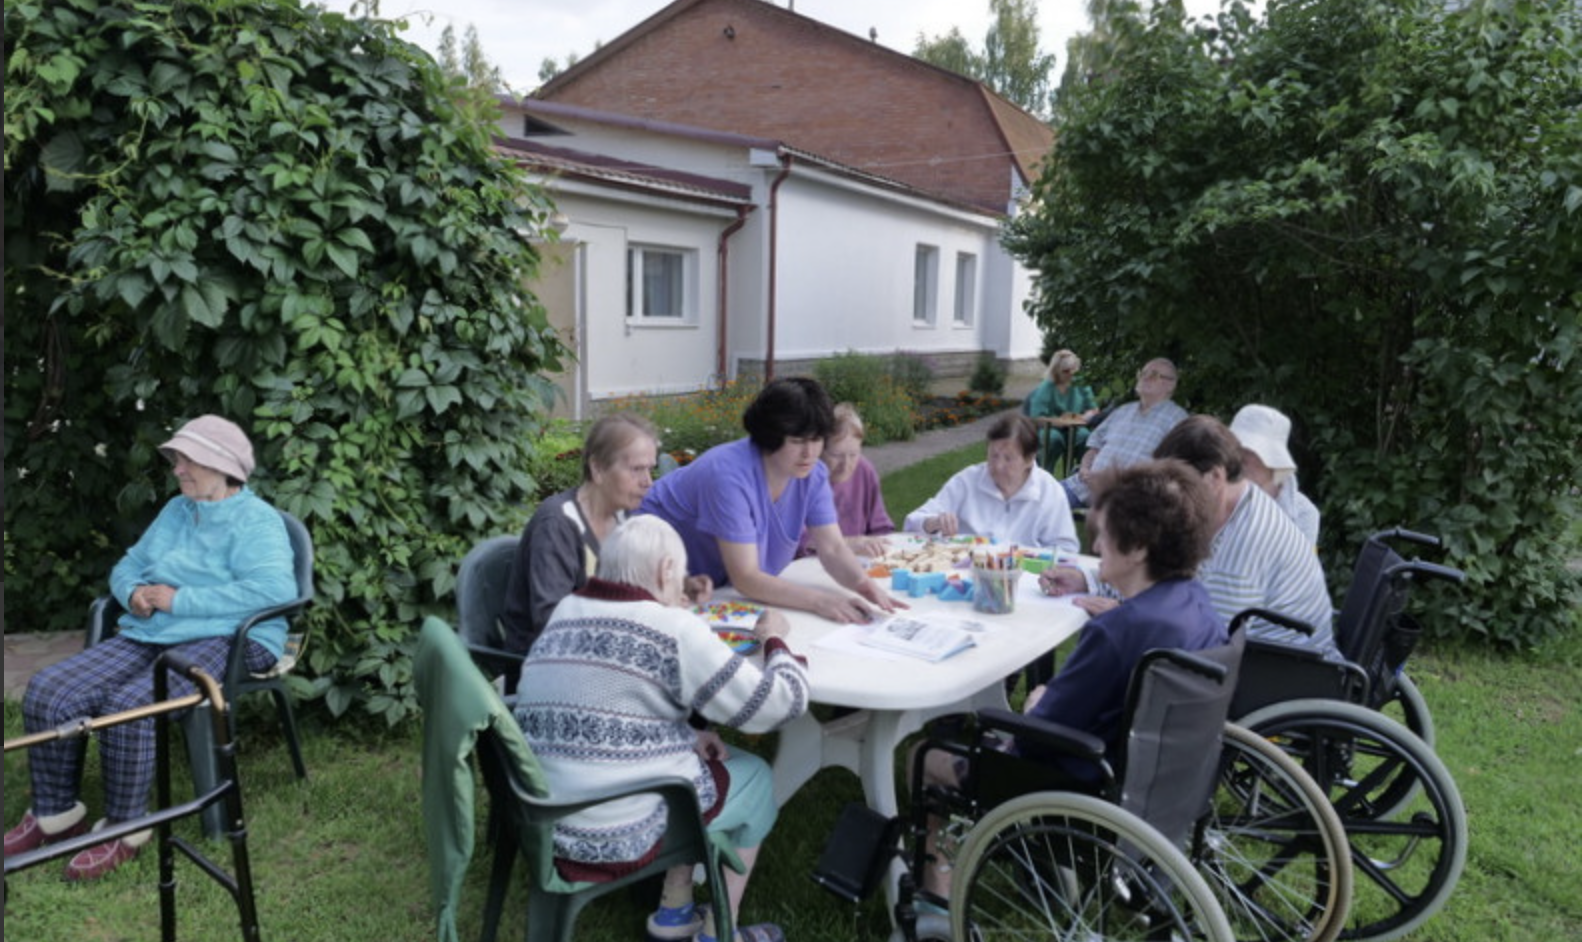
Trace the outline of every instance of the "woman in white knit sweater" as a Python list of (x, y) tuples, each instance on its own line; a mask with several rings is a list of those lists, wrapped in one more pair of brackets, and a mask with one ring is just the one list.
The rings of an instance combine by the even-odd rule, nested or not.
[[(623, 522), (605, 542), (594, 579), (560, 603), (523, 665), (515, 714), (549, 779), (551, 792), (572, 800), (582, 793), (661, 775), (684, 776), (694, 781), (711, 830), (727, 834), (746, 866), (744, 874), (726, 873), (726, 888), (734, 915), (761, 844), (777, 817), (770, 768), (762, 759), (742, 751), (729, 752), (715, 733), (696, 730), (689, 720), (696, 716), (751, 732), (771, 731), (802, 714), (809, 704), (806, 668), (783, 641), (789, 625), (779, 612), (765, 612), (755, 631), (763, 646), (763, 668), (737, 654), (683, 604), (686, 552), (676, 531), (662, 519), (644, 515)], [(557, 866), (568, 879), (597, 879), (625, 873), (649, 860), (664, 830), (665, 813), (657, 797), (640, 796), (601, 805), (563, 821), (556, 831)], [(703, 926), (691, 904), (691, 867), (671, 871), (659, 911), (648, 921), (651, 938), (690, 939)], [(783, 939), (779, 928), (766, 924), (741, 928), (737, 937), (748, 942)]]

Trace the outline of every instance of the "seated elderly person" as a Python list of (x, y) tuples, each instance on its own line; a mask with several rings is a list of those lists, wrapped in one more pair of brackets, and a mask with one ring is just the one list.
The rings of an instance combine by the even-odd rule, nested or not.
[[(742, 421), (748, 437), (709, 448), (692, 463), (660, 478), (642, 501), (641, 512), (656, 515), (670, 523), (681, 536), (693, 575), (707, 575), (715, 585), (731, 585), (746, 597), (775, 606), (808, 611), (838, 623), (864, 623), (880, 612), (906, 608), (869, 577), (839, 530), (826, 467), (819, 458), (834, 426), (833, 404), (824, 388), (812, 378), (792, 377), (771, 381), (745, 410)], [(844, 591), (801, 585), (779, 575), (793, 559), (804, 531), (822, 567)]]
[[(1193, 575), (1208, 551), (1214, 508), (1210, 491), (1193, 469), (1178, 461), (1147, 461), (1095, 477), (1094, 504), (1087, 524), (1099, 562), (1099, 575), (1124, 600), (1117, 606), (1105, 606), (1083, 628), (1075, 649), (1050, 684), (1030, 690), (1023, 708), (1026, 713), (1089, 733), (1104, 741), (1110, 762), (1118, 760), (1127, 690), (1134, 669), (1145, 653), (1156, 648), (1199, 650), (1227, 643), (1226, 622), (1216, 613), (1205, 588)], [(1091, 791), (1100, 786), (1099, 771), (1092, 764), (1057, 754), (1046, 755), (1035, 744), (1011, 743), (1010, 750), (1051, 763), (1059, 780), (1073, 789)], [(925, 756), (924, 783), (961, 787), (966, 760), (936, 749)], [(930, 892), (948, 898), (949, 875), (930, 866), (923, 881)]]
[(1300, 491), (1295, 474), (1296, 464), (1288, 448), (1291, 420), (1282, 413), (1267, 405), (1251, 404), (1239, 409), (1229, 428), (1242, 446), (1243, 474), (1272, 498), (1293, 521), (1309, 542), (1316, 547), (1320, 530), (1320, 513), (1315, 504)]
[[(674, 528), (655, 516), (636, 516), (619, 526), (605, 542), (595, 578), (561, 602), (523, 664), (515, 715), (545, 771), (551, 791), (564, 798), (658, 776), (682, 776), (693, 781), (711, 830), (725, 834), (746, 865), (746, 872), (724, 876), (732, 914), (736, 913), (761, 844), (777, 818), (769, 765), (754, 755), (727, 749), (716, 734), (696, 731), (688, 720), (694, 714), (750, 732), (770, 732), (804, 713), (809, 695), (805, 664), (784, 643), (789, 624), (779, 612), (765, 611), (754, 631), (764, 648), (762, 669), (721, 642), (709, 625), (685, 607), (686, 550)], [(657, 797), (638, 796), (602, 804), (561, 821), (556, 830), (557, 867), (566, 879), (587, 880), (624, 873), (652, 858), (667, 817)], [(696, 917), (691, 895), (691, 866), (668, 872), (659, 909), (649, 920), (649, 936), (662, 939), (710, 938), (713, 928)], [(779, 928), (763, 924), (740, 929), (738, 938), (751, 942), (783, 940)]]
[(987, 433), (987, 461), (955, 473), (936, 494), (905, 518), (904, 530), (948, 537), (961, 533), (987, 537), (997, 542), (1056, 548), (1076, 553), (1079, 544), (1065, 492), (1049, 473), (1036, 465), (1039, 442), (1036, 426), (1024, 415), (1005, 415), (992, 424)]
[(1171, 401), (1179, 376), (1176, 366), (1166, 358), (1150, 360), (1138, 373), (1135, 389), (1139, 399), (1119, 407), (1095, 429), (1089, 438), (1077, 472), (1062, 480), (1071, 507), (1086, 507), (1089, 499), (1089, 481), (1092, 476), (1105, 470), (1124, 467), (1149, 458), (1160, 441), (1175, 425), (1187, 417), (1185, 410)]
[[(189, 421), (158, 449), (168, 460), (182, 493), (172, 498), (110, 573), (110, 592), (124, 608), (117, 634), (33, 675), (23, 699), (24, 726), (29, 733), (55, 729), (80, 718), (106, 716), (153, 703), (154, 661), (167, 650), (176, 649), (212, 677), (224, 677), (236, 629), (249, 615), (291, 601), (296, 595), (293, 554), (282, 516), (245, 485), (255, 466), (252, 446), (241, 428), (218, 415), (206, 415)], [(87, 832), (87, 808), (79, 798), (83, 755), (76, 741), (59, 740), (35, 746), (30, 753), (33, 806), (4, 837), (4, 852), (7, 857)], [(122, 823), (145, 815), (154, 775), (155, 721), (151, 718), (108, 727), (99, 733), (105, 791), (104, 824)], [(143, 831), (81, 851), (66, 863), (65, 878), (72, 881), (100, 878), (135, 856), (153, 832)], [(267, 671), (284, 652), (286, 623), (276, 618), (257, 627), (246, 642), (245, 665), (253, 672)], [(183, 676), (171, 675), (168, 691), (172, 699), (192, 693), (195, 686)]]
[[(1091, 386), (1076, 384), (1074, 380), (1082, 365), (1079, 357), (1070, 349), (1061, 349), (1051, 356), (1044, 379), (1028, 397), (1026, 414), (1035, 420), (1071, 417), (1087, 421), (1099, 413)], [(1039, 421), (1044, 442), (1045, 467), (1052, 467), (1052, 457), (1057, 454), (1064, 455), (1069, 441), (1072, 455), (1081, 455), (1091, 432), (1085, 424), (1062, 427)]]
[[(1155, 457), (1181, 460), (1194, 468), (1207, 483), (1214, 502), (1214, 535), (1209, 554), (1197, 571), (1219, 614), (1227, 621), (1248, 608), (1269, 609), (1300, 620), (1315, 628), (1312, 635), (1256, 621), (1247, 628), (1249, 637), (1313, 648), (1330, 658), (1339, 658), (1332, 632), (1332, 609), (1317, 553), (1287, 515), (1261, 490), (1251, 484), (1242, 473), (1240, 444), (1219, 419), (1199, 414), (1181, 423), (1161, 441)], [(1048, 569), (1040, 578), (1052, 595), (1091, 592), (1111, 594), (1092, 573), (1064, 565)], [(1101, 610), (1107, 600), (1099, 599), (1088, 604)]]
[[(626, 516), (637, 509), (649, 490), (657, 464), (658, 442), (653, 426), (644, 418), (629, 413), (617, 413), (601, 417), (588, 431), (583, 448), (582, 479), (578, 485), (543, 501), (525, 526), (508, 577), (502, 621), (505, 631), (505, 650), (524, 654), (541, 632), (559, 601), (585, 584), (596, 568), (601, 543)], [(706, 601), (713, 587), (706, 576), (688, 581), (688, 596), (697, 602)]]
[[(829, 485), (837, 516), (837, 525), (853, 552), (862, 556), (879, 556), (886, 550), (883, 536), (894, 532), (896, 528), (885, 507), (878, 474), (872, 463), (861, 454), (865, 430), (861, 417), (850, 403), (841, 403), (834, 408), (834, 428), (825, 442), (822, 459), (828, 469)], [(798, 550), (799, 557), (812, 552), (810, 535), (805, 532)]]

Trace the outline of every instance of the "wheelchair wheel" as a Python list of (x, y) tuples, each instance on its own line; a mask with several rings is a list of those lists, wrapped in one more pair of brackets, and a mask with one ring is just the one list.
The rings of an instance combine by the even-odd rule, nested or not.
[(1208, 816), (1198, 831), (1190, 855), (1216, 895), (1237, 939), (1247, 942), (1332, 942), (1344, 928), (1352, 892), (1352, 870), (1346, 833), (1325, 793), (1299, 765), (1272, 743), (1236, 724), (1226, 723), (1218, 782)]
[[(1380, 712), (1410, 729), (1429, 749), (1433, 749), (1435, 732), (1432, 719), (1425, 700), (1415, 684), (1404, 672), (1396, 676), (1391, 697), (1379, 705)], [(1386, 791), (1380, 797), (1381, 817), (1392, 817), (1405, 808), (1415, 796), (1415, 789), (1409, 782)]]
[(1328, 795), (1345, 828), (1356, 874), (1351, 912), (1342, 939), (1390, 940), (1409, 933), (1440, 909), (1456, 885), (1465, 863), (1468, 833), (1464, 809), (1453, 779), (1438, 758), (1411, 731), (1377, 712), (1357, 705), (1331, 700), (1298, 700), (1269, 706), (1238, 721), (1297, 758)]
[(1431, 750), (1435, 744), (1435, 730), (1428, 706), (1419, 689), (1406, 673), (1396, 675), (1393, 694), (1380, 708), (1381, 712), (1406, 726)]
[(1021, 796), (994, 809), (970, 830), (953, 867), (951, 926), (955, 942), (1002, 942), (1036, 939), (1068, 939), (1086, 942), (1141, 942), (1145, 940), (1198, 940), (1205, 942), (1232, 942), (1234, 936), (1208, 885), (1176, 847), (1138, 817), (1098, 798), (1073, 793), (1045, 792)]

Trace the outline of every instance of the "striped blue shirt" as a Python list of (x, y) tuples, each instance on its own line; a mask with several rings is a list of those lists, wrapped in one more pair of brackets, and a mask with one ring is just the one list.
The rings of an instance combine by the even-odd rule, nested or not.
[(1332, 608), (1320, 563), (1313, 546), (1279, 505), (1259, 488), (1249, 483), (1226, 523), (1214, 537), (1209, 558), (1200, 566), (1198, 578), (1207, 588), (1216, 611), (1228, 622), (1241, 610), (1263, 607), (1303, 621), (1316, 628), (1312, 637), (1267, 624), (1253, 623), (1247, 627), (1249, 637), (1315, 648), (1338, 660), (1331, 627)]

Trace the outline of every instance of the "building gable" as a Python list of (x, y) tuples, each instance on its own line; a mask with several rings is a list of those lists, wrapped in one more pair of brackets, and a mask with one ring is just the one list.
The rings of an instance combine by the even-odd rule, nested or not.
[(777, 139), (857, 169), (901, 181), (915, 188), (996, 213), (1005, 213), (1014, 193), (1013, 175), (1029, 180), (1051, 141), (1050, 129), (978, 83), (761, 0), (677, 0), (546, 84), (535, 98), (681, 124)]

